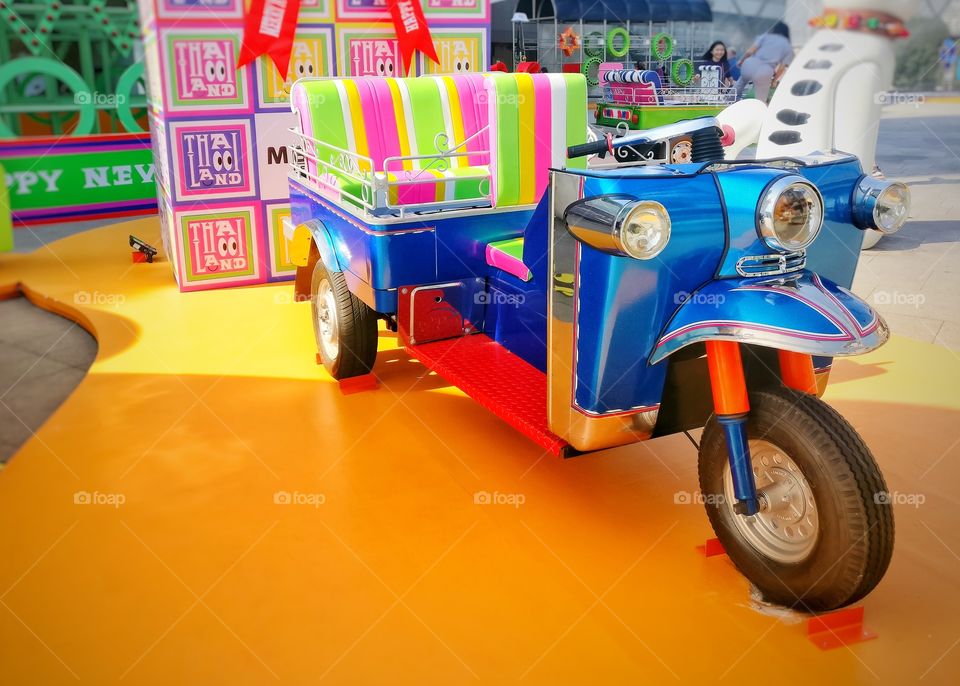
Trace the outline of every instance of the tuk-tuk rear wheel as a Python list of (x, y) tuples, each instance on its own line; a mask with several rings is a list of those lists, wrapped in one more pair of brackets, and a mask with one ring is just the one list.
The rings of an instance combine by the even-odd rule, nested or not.
[[(868, 594), (884, 575), (892, 554), (894, 535), (893, 516), (883, 477), (864, 441), (834, 409), (814, 396), (780, 388), (751, 393), (747, 429), (762, 512), (750, 518), (734, 512), (728, 455), (723, 433), (715, 417), (709, 419), (701, 439), (699, 465), (700, 483), (707, 513), (715, 532), (734, 564), (761, 592), (765, 600), (814, 613), (850, 605)], [(774, 499), (787, 508), (772, 513)], [(790, 534), (776, 528), (785, 524), (792, 526)], [(777, 470), (771, 479), (770, 467)]]
[(378, 338), (376, 313), (350, 291), (342, 273), (328, 271), (319, 259), (313, 271), (311, 286), (311, 304), (313, 325), (318, 351), (325, 368), (334, 379), (343, 379), (370, 373), (376, 358)]

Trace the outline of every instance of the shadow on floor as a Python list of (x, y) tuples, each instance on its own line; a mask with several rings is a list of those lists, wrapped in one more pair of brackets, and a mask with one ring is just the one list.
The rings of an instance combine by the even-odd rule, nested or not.
[(5, 463), (62, 403), (85, 376), (97, 353), (97, 342), (87, 331), (74, 322), (34, 306), (24, 297), (0, 301), (0, 463)]

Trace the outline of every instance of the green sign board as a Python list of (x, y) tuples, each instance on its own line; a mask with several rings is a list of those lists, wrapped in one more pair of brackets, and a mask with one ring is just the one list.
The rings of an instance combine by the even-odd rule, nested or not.
[(0, 161), (6, 172), (5, 182), (14, 222), (23, 224), (152, 213), (157, 210), (157, 193), (153, 155), (148, 134), (121, 134), (57, 139), (40, 138), (36, 139), (24, 138), (13, 141), (0, 141)]

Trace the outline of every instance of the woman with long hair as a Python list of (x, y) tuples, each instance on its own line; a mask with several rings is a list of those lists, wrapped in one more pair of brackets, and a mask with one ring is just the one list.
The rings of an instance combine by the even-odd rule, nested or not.
[(737, 98), (741, 98), (748, 83), (753, 81), (755, 89), (755, 98), (764, 102), (768, 99), (771, 86), (777, 82), (793, 58), (794, 53), (790, 40), (789, 28), (782, 22), (777, 22), (768, 32), (758, 37), (750, 49), (745, 52), (740, 64), (741, 68), (741, 75), (737, 85)]
[(728, 56), (728, 51), (724, 42), (717, 39), (703, 55), (697, 63), (698, 71), (700, 67), (705, 67), (712, 66), (720, 68), (720, 80), (722, 85), (729, 86), (733, 84), (732, 71)]

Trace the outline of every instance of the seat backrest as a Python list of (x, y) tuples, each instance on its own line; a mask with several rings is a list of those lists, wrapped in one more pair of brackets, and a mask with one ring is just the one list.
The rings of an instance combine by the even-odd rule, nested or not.
[(567, 146), (584, 143), (587, 135), (587, 90), (585, 77), (581, 74), (554, 74), (498, 73), (487, 75), (486, 84), (489, 113), (494, 206), (503, 206), (534, 204), (542, 197), (547, 185), (549, 168), (586, 168), (586, 158), (566, 160)]
[[(376, 171), (385, 171), (384, 162), (388, 157), (437, 154), (437, 135), (445, 134), (447, 148), (462, 142), (487, 126), (487, 109), (484, 98), (483, 74), (461, 74), (450, 76), (426, 76), (410, 78), (365, 77), (336, 79), (307, 79), (296, 82), (291, 93), (292, 107), (299, 117), (301, 130), (305, 135), (370, 158)], [(487, 149), (487, 136), (482, 134), (473, 138), (463, 150), (478, 154), (450, 160), (452, 168), (488, 164), (488, 156), (479, 152)], [(429, 161), (407, 160), (402, 163), (391, 163), (389, 171), (422, 169)], [(330, 162), (337, 156), (321, 149), (319, 157)]]
[[(438, 134), (444, 134), (446, 149), (470, 139), (462, 149), (470, 155), (450, 158), (449, 166), (454, 169), (489, 165), (492, 176), (492, 197), (494, 206), (528, 205), (538, 202), (546, 187), (549, 167), (585, 167), (585, 159), (566, 160), (566, 147), (586, 141), (587, 92), (585, 78), (580, 74), (518, 74), (495, 73), (395, 78), (373, 77), (299, 80), (291, 91), (292, 108), (299, 115), (301, 131), (307, 136), (371, 159), (373, 171), (394, 173), (427, 169), (444, 171), (428, 160), (391, 161), (385, 170), (386, 159), (393, 157), (437, 154)], [(324, 148), (315, 150), (307, 143), (306, 151), (333, 165), (340, 153)], [(368, 172), (370, 163), (360, 162), (360, 172)], [(316, 164), (308, 162), (310, 172), (316, 174)], [(438, 189), (436, 196), (442, 199), (445, 193)]]

